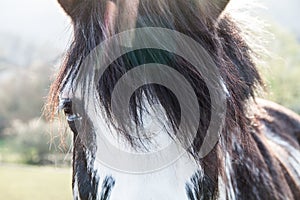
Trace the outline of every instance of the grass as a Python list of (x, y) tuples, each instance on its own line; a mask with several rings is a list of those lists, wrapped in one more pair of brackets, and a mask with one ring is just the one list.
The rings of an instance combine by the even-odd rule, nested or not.
[(4, 165), (6, 166), (0, 166), (0, 199), (5, 200), (30, 200), (34, 199), (47, 200), (72, 200), (71, 183), (71, 169), (58, 169), (47, 167), (10, 166)]

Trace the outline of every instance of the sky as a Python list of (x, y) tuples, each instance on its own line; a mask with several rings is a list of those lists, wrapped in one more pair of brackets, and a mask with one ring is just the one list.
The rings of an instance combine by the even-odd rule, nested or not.
[(261, 0), (265, 5), (267, 9), (266, 11), (267, 13), (266, 14), (270, 16), (270, 18), (285, 28), (296, 34), (300, 40), (300, 22), (299, 24), (300, 14), (299, 10), (300, 8), (300, 0), (287, 0), (283, 1), (281, 0)]
[(70, 28), (70, 23), (69, 18), (65, 15), (63, 11), (60, 7), (56, 0), (0, 0), (0, 34), (6, 36), (8, 35), (25, 41), (29, 41), (41, 45), (50, 45), (56, 48), (60, 49), (65, 48), (69, 40)]

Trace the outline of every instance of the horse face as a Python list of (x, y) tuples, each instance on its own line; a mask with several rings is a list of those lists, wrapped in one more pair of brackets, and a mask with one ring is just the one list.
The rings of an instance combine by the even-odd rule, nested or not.
[[(249, 48), (239, 33), (239, 29), (226, 15), (219, 17), (229, 1), (223, 0), (112, 0), (58, 0), (72, 20), (74, 25), (74, 39), (66, 62), (54, 86), (51, 97), (57, 98), (59, 92), (60, 97), (64, 98), (64, 94), (72, 93), (74, 84), (81, 68), (79, 64), (91, 51), (96, 46), (108, 37), (125, 30), (143, 26), (157, 26), (172, 29), (186, 34), (204, 46), (211, 53), (221, 72), (222, 79), (225, 86), (228, 90), (227, 115), (222, 139), (208, 156), (202, 159), (186, 154), (175, 164), (156, 173), (142, 175), (128, 174), (113, 170), (97, 160), (100, 154), (111, 155), (111, 153), (105, 154), (101, 150), (101, 145), (94, 145), (97, 135), (93, 126), (99, 124), (98, 118), (88, 118), (83, 115), (77, 115), (77, 110), (73, 113), (71, 104), (78, 105), (83, 104), (75, 99), (66, 99), (61, 102), (68, 117), (69, 125), (74, 133), (73, 182), (74, 199), (132, 199), (172, 199), (179, 200), (186, 199), (190, 200), (205, 199), (280, 199), (299, 199), (299, 161), (285, 153), (285, 148), (289, 147), (286, 152), (294, 152), (298, 155), (299, 145), (295, 144), (296, 151), (280, 140), (269, 142), (263, 132), (269, 132), (262, 129), (265, 123), (272, 123), (272, 130), (280, 126), (275, 124), (284, 119), (288, 119), (286, 114), (273, 120), (267, 113), (257, 113), (258, 117), (248, 118), (245, 114), (249, 105), (247, 101), (254, 93), (256, 83), (260, 84), (261, 80), (249, 53)], [(191, 75), (189, 81), (195, 87), (199, 103), (205, 108), (209, 102), (208, 94), (200, 76), (194, 73), (186, 62), (172, 62), (181, 67), (183, 74)], [(103, 103), (105, 108), (109, 107), (110, 98), (106, 98), (116, 82), (109, 77), (117, 78), (123, 74), (113, 73), (128, 69), (121, 65), (113, 65), (102, 85), (96, 87), (99, 93), (104, 99)], [(170, 116), (177, 111), (178, 105), (170, 106), (174, 98), (159, 87), (157, 99), (168, 100), (162, 106)], [(209, 111), (200, 108), (202, 124), (204, 128), (210, 118)], [(288, 137), (292, 136), (294, 129), (299, 133), (300, 119), (295, 116), (295, 124)], [(195, 150), (201, 145), (202, 135), (199, 131), (194, 142)], [(78, 136), (81, 132), (90, 134), (86, 142)], [(279, 161), (275, 156), (276, 152), (270, 151), (272, 146), (279, 151)], [(151, 53), (144, 51), (138, 52), (143, 55), (156, 53), (151, 49)], [(66, 95), (66, 98), (73, 98), (73, 95)], [(276, 110), (269, 113), (281, 113)], [(74, 123), (81, 120), (85, 123)], [(163, 55), (165, 59), (171, 56)], [(200, 126), (199, 130), (206, 130)], [(156, 54), (162, 55), (162, 51)]]

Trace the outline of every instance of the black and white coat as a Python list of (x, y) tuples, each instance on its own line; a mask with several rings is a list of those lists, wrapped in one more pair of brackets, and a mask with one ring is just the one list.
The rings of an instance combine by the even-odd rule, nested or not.
[[(59, 0), (59, 2), (71, 18), (74, 26), (74, 40), (58, 76), (52, 87), (49, 97), (50, 112), (55, 112), (60, 98), (60, 108), (65, 111), (69, 125), (74, 134), (73, 147), (73, 187), (74, 199), (81, 200), (191, 200), (214, 199), (245, 200), (270, 199), (275, 200), (300, 199), (300, 116), (276, 104), (255, 98), (255, 91), (262, 81), (251, 57), (253, 50), (249, 47), (236, 23), (223, 11), (229, 1), (218, 0), (214, 1), (148, 0)], [(102, 127), (102, 133), (110, 133), (113, 128), (109, 125), (112, 121), (110, 102), (111, 93), (119, 78), (136, 65), (128, 64), (128, 55), (111, 64), (110, 69), (94, 90), (99, 94), (104, 113), (103, 118), (93, 118), (73, 110), (74, 106), (82, 106), (72, 93), (77, 86), (76, 78), (81, 72), (80, 64), (93, 49), (108, 37), (117, 33), (115, 26), (118, 21), (128, 29), (134, 24), (138, 26), (157, 26), (178, 31), (189, 36), (206, 48), (219, 68), (227, 97), (227, 110), (225, 122), (220, 135), (220, 139), (213, 149), (206, 157), (199, 159), (196, 154), (197, 150), (203, 138), (202, 132), (208, 123), (210, 110), (209, 95), (200, 74), (195, 73), (189, 63), (177, 57), (163, 56), (167, 53), (150, 50), (146, 53), (160, 56), (158, 60), (154, 57), (150, 62), (157, 62), (166, 59), (173, 68), (184, 74), (196, 93), (201, 110), (201, 126), (191, 151), (187, 151), (175, 162), (159, 170), (142, 174), (127, 173), (114, 169), (100, 162), (103, 155), (98, 151), (103, 147), (98, 145), (98, 127)], [(137, 100), (130, 108), (137, 123), (139, 119), (138, 111), (144, 94), (150, 100), (149, 96), (161, 103), (169, 121), (176, 125), (178, 106), (174, 101), (174, 97), (166, 89), (155, 86), (147, 86), (135, 95)], [(116, 140), (112, 141), (133, 151), (132, 146), (122, 140)], [(133, 53), (138, 59), (146, 54), (142, 51)], [(170, 139), (170, 134), (162, 131), (160, 137)], [(88, 141), (82, 141), (81, 133), (87, 134)], [(84, 126), (75, 125), (79, 121), (85, 122)], [(122, 138), (123, 133), (116, 131)], [(82, 81), (88, 85), (89, 80)], [(104, 156), (115, 156), (108, 153)]]

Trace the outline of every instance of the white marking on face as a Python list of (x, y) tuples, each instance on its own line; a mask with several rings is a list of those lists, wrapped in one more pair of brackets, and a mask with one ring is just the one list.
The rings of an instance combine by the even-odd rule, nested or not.
[[(94, 172), (95, 170), (102, 181), (104, 177), (111, 176), (115, 181), (115, 186), (112, 188), (110, 200), (150, 200), (154, 199), (165, 200), (182, 200), (187, 199), (186, 189), (186, 185), (197, 171), (202, 170), (201, 168), (191, 156), (187, 153), (180, 157), (177, 161), (163, 169), (158, 170), (150, 173), (140, 174), (133, 174), (119, 171), (111, 168), (103, 164), (97, 156), (102, 154), (101, 152), (97, 152), (94, 164), (92, 167)], [(111, 131), (110, 127), (106, 124), (104, 120), (96, 116), (92, 119), (97, 119), (97, 125), (95, 125), (96, 137), (100, 130), (107, 137), (109, 142), (120, 149), (120, 151), (126, 151), (132, 153), (142, 153), (134, 149), (124, 140), (118, 136), (116, 131)], [(172, 140), (167, 131), (161, 129), (157, 132), (157, 127), (151, 127), (156, 134), (154, 135), (150, 144), (148, 144), (147, 149), (153, 151), (158, 150), (168, 144)], [(153, 123), (162, 123), (163, 120), (155, 119), (152, 118), (154, 116), (149, 116), (150, 118), (144, 117), (145, 120), (159, 120)], [(102, 188), (102, 182), (99, 182), (98, 194), (100, 195)], [(149, 115), (157, 113), (156, 111), (150, 111)], [(90, 160), (91, 155), (87, 154), (87, 160)], [(145, 125), (152, 122), (145, 121)], [(121, 165), (119, 169), (123, 169)], [(158, 157), (157, 159), (163, 159)]]
[[(155, 199), (164, 200), (182, 200), (187, 199), (186, 191), (185, 189), (186, 185), (197, 170), (201, 170), (197, 164), (193, 161), (191, 159), (188, 155), (185, 155), (175, 163), (167, 168), (160, 171), (147, 174), (131, 174), (123, 172), (119, 172), (109, 168), (105, 166), (98, 162), (96, 162), (94, 168), (98, 170), (100, 177), (111, 176), (115, 179), (115, 185), (112, 191), (110, 200), (138, 200), (142, 199), (147, 200), (157, 200)], [(101, 192), (101, 183), (100, 185), (99, 192)]]

